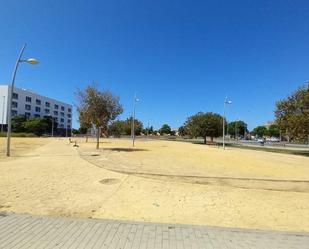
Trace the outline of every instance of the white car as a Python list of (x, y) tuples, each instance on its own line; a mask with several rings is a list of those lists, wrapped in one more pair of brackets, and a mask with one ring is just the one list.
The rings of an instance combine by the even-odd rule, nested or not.
[(269, 141), (274, 142), (280, 142), (280, 139), (275, 137), (271, 137), (269, 140)]

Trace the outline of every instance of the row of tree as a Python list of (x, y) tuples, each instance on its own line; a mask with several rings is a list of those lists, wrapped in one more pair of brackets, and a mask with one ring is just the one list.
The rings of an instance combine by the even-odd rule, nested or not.
[(263, 137), (267, 136), (272, 137), (277, 137), (277, 138), (281, 135), (280, 133), (280, 129), (279, 125), (275, 124), (273, 124), (268, 127), (264, 126), (258, 126), (252, 130), (251, 134), (258, 137)]
[(282, 135), (286, 136), (288, 140), (292, 139), (297, 140), (307, 140), (309, 137), (309, 85), (301, 87), (285, 99), (281, 100), (276, 103), (276, 110), (275, 112), (276, 122), (280, 128)]
[[(124, 120), (117, 120), (113, 121), (108, 125), (106, 130), (103, 132), (107, 134), (105, 135), (117, 137), (126, 136), (132, 135), (132, 124), (133, 120), (132, 117)], [(176, 131), (171, 129), (171, 127), (167, 124), (163, 124), (161, 128), (158, 130), (154, 130), (153, 126), (148, 127), (144, 127), (143, 122), (137, 119), (134, 119), (134, 129), (135, 135), (159, 135), (157, 134), (164, 135), (175, 135)], [(90, 127), (81, 126), (78, 130), (74, 130), (73, 133), (76, 134), (86, 134), (88, 131)]]
[(12, 131), (18, 133), (26, 132), (27, 133), (32, 133), (36, 135), (40, 136), (43, 134), (50, 134), (51, 132), (52, 127), (54, 128), (54, 132), (56, 133), (58, 125), (56, 121), (54, 121), (54, 126), (52, 123), (52, 118), (47, 116), (42, 118), (27, 118), (26, 116), (22, 115), (17, 115), (19, 116), (14, 116), (12, 119)]
[[(109, 92), (101, 92), (94, 86), (89, 86), (84, 90), (79, 90), (76, 94), (79, 100), (79, 104), (77, 109), (79, 113), (79, 119), (81, 126), (84, 130), (92, 126), (96, 129), (97, 139), (97, 149), (99, 146), (99, 139), (101, 131), (104, 130), (110, 135), (118, 136), (131, 134), (132, 118), (114, 121), (123, 110), (118, 98)], [(276, 120), (275, 124), (268, 126), (270, 127), (260, 126), (256, 127), (252, 132), (252, 134), (260, 137), (267, 136), (279, 137), (280, 134), (296, 139), (303, 139), (309, 137), (309, 88), (302, 87), (287, 98), (276, 103), (276, 110), (275, 112)], [(243, 121), (234, 121), (227, 124), (226, 120), (219, 114), (211, 112), (200, 112), (192, 116), (188, 117), (185, 123), (178, 130), (179, 136), (189, 136), (193, 138), (199, 137), (203, 137), (205, 144), (207, 136), (212, 140), (216, 137), (222, 136), (223, 124), (227, 125), (226, 133), (235, 137), (238, 135), (244, 136), (248, 133), (247, 124)], [(135, 121), (135, 134), (138, 135), (142, 133), (147, 134), (154, 134), (158, 133), (163, 134), (174, 135), (175, 133), (168, 124), (164, 124), (158, 131), (154, 131), (153, 127), (147, 128), (143, 128), (142, 122), (136, 119)]]

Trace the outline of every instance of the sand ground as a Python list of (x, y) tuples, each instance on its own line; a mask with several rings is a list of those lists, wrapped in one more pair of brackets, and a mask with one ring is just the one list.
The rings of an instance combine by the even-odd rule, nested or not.
[[(45, 215), (100, 218), (173, 223), (200, 224), (231, 227), (296, 231), (309, 231), (309, 157), (236, 149), (223, 150), (218, 148), (187, 143), (160, 141), (137, 141), (135, 149), (131, 149), (131, 143), (127, 140), (102, 140), (101, 145), (103, 149), (95, 150), (95, 144), (91, 141), (85, 143), (84, 139), (78, 139), (78, 147), (74, 147), (65, 139), (48, 139), (20, 138), (13, 141), (13, 145), (18, 147), (21, 142), (25, 149), (15, 150), (16, 155), (9, 159), (0, 158), (0, 211), (9, 211)], [(3, 146), (4, 141), (0, 139), (0, 145)]]

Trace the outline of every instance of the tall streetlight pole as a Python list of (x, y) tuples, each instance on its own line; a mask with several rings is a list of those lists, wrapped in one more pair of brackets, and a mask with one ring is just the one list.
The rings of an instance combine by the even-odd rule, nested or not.
[(5, 104), (5, 96), (1, 96), (3, 97), (3, 101), (2, 105), (3, 103), (2, 108), (2, 122), (1, 129), (1, 133), (3, 133), (4, 123), (4, 118)]
[(136, 103), (140, 100), (136, 97), (136, 93), (135, 93), (133, 102), (133, 106), (132, 121), (132, 127), (131, 132), (132, 140), (133, 148), (135, 144), (135, 115)]
[(229, 98), (226, 97), (224, 102), (223, 117), (223, 149), (225, 149), (225, 112), (226, 106), (227, 104), (231, 104), (233, 102), (227, 99)]
[(26, 43), (25, 43), (22, 48), (19, 55), (15, 65), (13, 73), (12, 78), (11, 88), (8, 94), (8, 99), (7, 118), (8, 127), (7, 130), (7, 149), (6, 153), (9, 158), (10, 154), (10, 147), (11, 129), (11, 120), (12, 104), (12, 100), (14, 88), (15, 80), (18, 67), (20, 63), (25, 62), (34, 65), (39, 63), (36, 59), (30, 58), (26, 60), (22, 60), (22, 56), (27, 45)]

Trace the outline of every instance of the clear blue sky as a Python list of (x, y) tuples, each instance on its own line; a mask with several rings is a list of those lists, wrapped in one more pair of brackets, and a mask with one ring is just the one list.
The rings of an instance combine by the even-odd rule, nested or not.
[[(227, 111), (228, 120), (239, 118), (247, 122), (250, 128), (273, 119), (275, 101), (285, 97), (309, 79), (309, 0), (297, 0), (222, 1), (144, 0), (108, 0), (94, 1), (64, 0), (25, 1), (11, 0), (1, 2), (0, 21), (0, 83), (9, 83), (16, 58), (23, 43), (27, 41), (28, 47), (24, 56), (38, 58), (41, 62), (39, 66), (21, 65), (17, 78), (17, 86), (31, 89), (39, 93), (70, 103), (75, 103), (74, 91), (94, 81), (102, 88), (110, 90), (120, 97), (125, 110), (121, 118), (125, 118), (130, 115), (132, 108), (132, 100), (135, 90), (141, 100), (137, 107), (137, 118), (156, 127), (166, 123), (175, 128), (181, 125), (188, 116), (200, 111), (210, 111), (222, 113), (224, 98), (227, 93), (233, 103)], [(78, 127), (77, 118), (75, 114), (73, 126)]]

